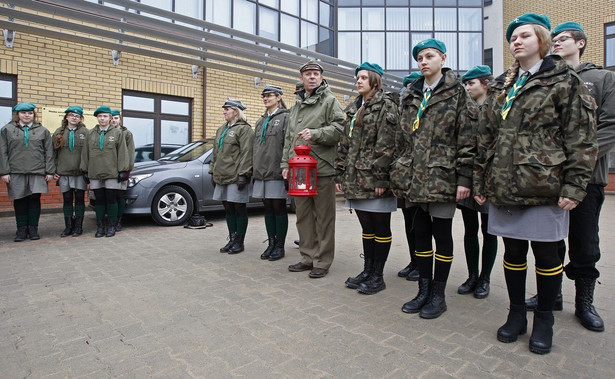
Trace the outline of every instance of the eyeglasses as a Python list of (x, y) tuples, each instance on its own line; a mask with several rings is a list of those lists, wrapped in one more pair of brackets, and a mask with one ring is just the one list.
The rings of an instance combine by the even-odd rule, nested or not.
[(558, 43), (561, 44), (570, 39), (574, 39), (573, 37), (569, 36), (562, 36), (562, 37), (555, 39), (552, 40), (552, 44), (554, 45)]
[(81, 116), (81, 115), (73, 113), (69, 114), (68, 113), (67, 117), (74, 118), (80, 118)]

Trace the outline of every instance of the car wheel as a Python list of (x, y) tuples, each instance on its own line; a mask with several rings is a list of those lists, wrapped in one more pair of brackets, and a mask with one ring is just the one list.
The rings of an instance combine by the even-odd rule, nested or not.
[(171, 185), (162, 188), (156, 195), (153, 200), (151, 208), (152, 218), (159, 224), (163, 226), (176, 226), (185, 223), (192, 214), (194, 205), (191, 195), (184, 188), (177, 186)]

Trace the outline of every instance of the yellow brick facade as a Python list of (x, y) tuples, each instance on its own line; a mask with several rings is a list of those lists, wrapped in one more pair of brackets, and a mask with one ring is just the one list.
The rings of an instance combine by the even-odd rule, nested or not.
[[(591, 2), (581, 2), (577, 0), (544, 0), (540, 1), (530, 0), (503, 0), (504, 31), (509, 22), (519, 15), (529, 12), (548, 15), (551, 21), (552, 27), (567, 21), (576, 21), (582, 25), (588, 38), (588, 44), (581, 61), (590, 61), (602, 66), (604, 62), (604, 24), (615, 21), (615, 2), (611, 0), (595, 0)], [(505, 67), (509, 66), (514, 62), (508, 51), (508, 45), (503, 35), (503, 42), (505, 46)]]

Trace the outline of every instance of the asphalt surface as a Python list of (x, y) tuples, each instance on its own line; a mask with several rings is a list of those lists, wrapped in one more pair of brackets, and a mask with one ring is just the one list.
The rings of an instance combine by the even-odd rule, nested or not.
[[(418, 286), (395, 275), (409, 261), (401, 211), (393, 214), (393, 246), (385, 271), (387, 289), (375, 295), (362, 295), (344, 286), (345, 279), (362, 271), (360, 227), (356, 216), (343, 207), (343, 199), (337, 202), (336, 258), (327, 277), (320, 279), (309, 279), (307, 273), (289, 273), (287, 266), (299, 261), (299, 253), (291, 241), (298, 237), (291, 214), (285, 258), (276, 262), (260, 261), (266, 237), (262, 211), (251, 210), (245, 252), (233, 256), (217, 252), (226, 242), (226, 228), (222, 213), (205, 214), (215, 226), (201, 230), (156, 226), (148, 216), (128, 219), (124, 230), (112, 238), (94, 238), (94, 213), (87, 212), (84, 236), (59, 238), (63, 225), (62, 214), (44, 214), (41, 219), (41, 240), (12, 243), (15, 230), (14, 217), (0, 217), (0, 378), (104, 378), (108, 377), (205, 378), (247, 377), (251, 378), (364, 377), (488, 378), (495, 377), (574, 377), (611, 378), (615, 372), (615, 196), (607, 196), (601, 217), (602, 275), (596, 288), (595, 304), (607, 327), (601, 334), (584, 329), (574, 318), (574, 283), (564, 278), (564, 311), (554, 313), (556, 318), (553, 352), (542, 357), (528, 350), (531, 316), (527, 333), (514, 344), (498, 343), (495, 330), (506, 321), (508, 301), (503, 277), (501, 241), (488, 299), (481, 300), (457, 294), (457, 288), (467, 277), (463, 246), (463, 226), (459, 211), (454, 220), (455, 256), (446, 293), (448, 311), (438, 319), (426, 320), (401, 312), (401, 305), (415, 296)], [(533, 258), (529, 257), (528, 295), (534, 294)]]

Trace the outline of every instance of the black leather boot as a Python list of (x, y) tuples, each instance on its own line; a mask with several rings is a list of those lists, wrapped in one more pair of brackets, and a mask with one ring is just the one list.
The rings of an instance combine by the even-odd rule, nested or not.
[(374, 294), (383, 290), (386, 289), (386, 285), (383, 279), (383, 272), (386, 260), (381, 259), (383, 258), (379, 256), (374, 259), (372, 274), (364, 281), (359, 284), (357, 289), (359, 293), (368, 294)]
[(372, 254), (368, 253), (364, 253), (364, 267), (363, 271), (354, 277), (350, 277), (345, 281), (345, 285), (349, 288), (354, 289), (358, 289), (360, 284), (369, 278), (373, 271), (374, 267), (374, 263)]
[(269, 261), (275, 261), (280, 259), (284, 257), (285, 255), (285, 250), (284, 248), (285, 244), (285, 240), (280, 239), (276, 238), (274, 244), (274, 248), (270, 256), (269, 257)]
[(575, 280), (576, 295), (575, 298), (575, 315), (579, 320), (582, 326), (589, 330), (600, 332), (604, 331), (604, 322), (595, 309), (593, 305), (593, 296), (595, 287), (596, 279), (586, 278), (581, 278)]
[(470, 272), (468, 278), (463, 284), (458, 287), (458, 293), (463, 295), (473, 293), (476, 288), (476, 286), (478, 282), (478, 274), (475, 272)]
[(38, 226), (34, 226), (30, 225), (29, 227), (28, 225), (28, 232), (30, 240), (39, 240), (40, 238), (39, 234), (38, 233)]
[(447, 310), (447, 306), (445, 300), (445, 294), (446, 282), (438, 281), (434, 280), (432, 283), (431, 294), (428, 302), (421, 308), (419, 316), (425, 319), (432, 319), (437, 318), (443, 314)]
[(429, 300), (431, 287), (431, 278), (419, 278), (418, 282), (419, 288), (418, 295), (410, 301), (404, 304), (401, 310), (406, 313), (418, 313), (421, 309), (427, 302)]
[(73, 233), (72, 237), (80, 236), (83, 232), (83, 217), (79, 216), (75, 217)]
[(399, 271), (397, 275), (400, 277), (407, 277), (410, 272), (411, 272), (412, 268), (412, 262), (406, 266), (406, 267)]
[[(525, 306), (527, 311), (532, 311), (536, 310), (537, 306), (537, 295), (535, 295), (525, 300)], [(556, 298), (553, 310), (556, 311), (562, 311), (563, 309), (563, 297), (561, 291), (560, 292)]]
[(411, 266), (411, 270), (406, 277), (406, 280), (413, 281), (418, 281), (420, 276), (419, 270), (418, 269), (418, 265), (417, 265), (414, 260), (410, 265)]
[(27, 239), (27, 226), (20, 226), (22, 227), (18, 227), (16, 233), (14, 240), (14, 242), (21, 242)]
[(486, 298), (489, 294), (490, 290), (490, 277), (483, 274), (482, 273), (479, 277), (476, 287), (474, 291), (474, 297), (478, 299), (482, 299)]
[(108, 227), (106, 232), (105, 237), (111, 237), (115, 236), (116, 232), (116, 222), (113, 222), (109, 220), (108, 223)]
[(102, 220), (97, 220), (96, 225), (97, 223), (97, 230), (95, 234), (96, 239), (97, 238), (104, 237), (105, 235), (105, 228), (104, 221)]
[(530, 351), (537, 354), (546, 354), (550, 352), (552, 347), (552, 343), (554, 319), (552, 311), (540, 311), (536, 310), (534, 313), (534, 320), (532, 332), (530, 339), (529, 346)]
[(233, 244), (229, 249), (228, 254), (236, 254), (244, 251), (244, 241), (245, 235), (238, 234), (237, 233)]
[(265, 251), (261, 254), (260, 259), (265, 260), (269, 259), (270, 256), (274, 249), (275, 239), (275, 237), (269, 237), (268, 240), (268, 246)]
[(118, 217), (118, 219), (115, 225), (115, 231), (117, 232), (122, 231), (123, 228), (121, 222), (121, 217)]
[(527, 331), (527, 321), (525, 305), (520, 305), (510, 304), (510, 308), (506, 323), (497, 330), (497, 338), (499, 342), (510, 343), (516, 341), (519, 335), (524, 335)]
[(74, 225), (74, 221), (72, 217), (68, 216), (69, 217), (65, 216), (64, 218), (65, 224), (65, 229), (62, 231), (61, 236), (61, 237), (65, 237), (71, 235), (73, 230)]
[(229, 250), (233, 245), (235, 241), (236, 235), (236, 233), (233, 233), (229, 235), (229, 242), (223, 247), (220, 250), (221, 253), (228, 253)]

